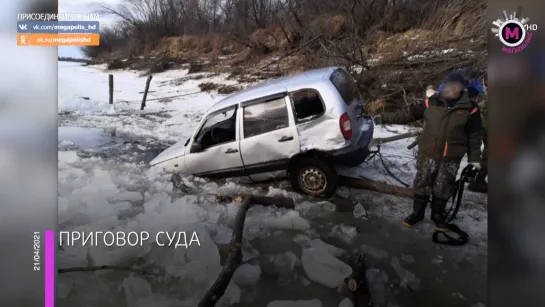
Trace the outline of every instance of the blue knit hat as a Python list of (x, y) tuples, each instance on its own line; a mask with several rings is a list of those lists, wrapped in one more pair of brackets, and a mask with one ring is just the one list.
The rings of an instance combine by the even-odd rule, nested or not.
[(462, 74), (458, 72), (453, 72), (446, 77), (443, 83), (456, 82), (458, 82), (465, 86), (466, 82), (466, 81)]

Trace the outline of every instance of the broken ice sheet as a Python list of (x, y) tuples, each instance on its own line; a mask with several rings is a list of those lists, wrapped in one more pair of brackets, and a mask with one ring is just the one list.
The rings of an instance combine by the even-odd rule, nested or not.
[(442, 264), (443, 262), (443, 260), (441, 256), (436, 256), (435, 258), (431, 259), (431, 263), (434, 264)]
[(249, 241), (243, 238), (241, 250), (242, 254), (242, 261), (245, 262), (255, 259), (260, 256), (260, 252), (255, 248), (253, 246)]
[(415, 260), (413, 256), (411, 255), (407, 255), (403, 254), (402, 253), (401, 258), (404, 262), (410, 263), (414, 263)]
[(136, 202), (142, 201), (144, 199), (142, 194), (140, 192), (120, 191), (114, 195), (107, 196), (107, 200), (112, 203), (113, 202), (119, 202), (123, 201)]
[(307, 279), (307, 278), (303, 276), (299, 276), (299, 280), (302, 285), (306, 287), (310, 285), (311, 283), (311, 281)]
[(72, 290), (73, 286), (73, 280), (72, 278), (61, 275), (57, 277), (56, 287), (57, 285), (56, 293), (57, 297), (63, 299), (67, 298), (70, 294)]
[(234, 273), (233, 277), (233, 281), (240, 287), (252, 287), (256, 286), (259, 281), (261, 277), (261, 269), (259, 265), (246, 264), (242, 264), (242, 265), (238, 267)]
[(340, 257), (346, 253), (346, 251), (333, 245), (326, 243), (319, 239), (315, 239), (311, 240), (308, 236), (301, 234), (297, 234), (293, 239), (293, 241), (303, 248), (315, 248), (320, 249), (327, 252), (336, 257)]
[(312, 299), (314, 300), (307, 300), (287, 301), (273, 301), (268, 304), (267, 307), (322, 307), (322, 305), (321, 301), (317, 299)]
[(297, 268), (301, 264), (299, 259), (294, 253), (290, 252), (287, 252), (283, 254), (276, 255), (273, 261), (276, 272), (280, 275), (288, 275), (292, 273), (295, 269), (296, 266)]
[(400, 278), (400, 286), (407, 289), (411, 290), (415, 290), (419, 288), (421, 284), (421, 281), (411, 272), (405, 269), (401, 266), (399, 258), (395, 257), (393, 257), (391, 263), (391, 264), (399, 278)]
[(293, 239), (293, 241), (302, 247), (305, 248), (310, 246), (311, 239), (307, 236), (302, 234), (297, 234)]
[(341, 187), (338, 187), (335, 193), (336, 193), (336, 195), (342, 198), (347, 199), (350, 197), (350, 190), (348, 188), (340, 186)]
[(371, 294), (372, 299), (376, 306), (381, 306), (387, 303), (387, 296), (388, 288), (385, 286), (388, 281), (388, 277), (385, 272), (375, 268), (369, 268), (366, 272), (366, 277), (369, 284), (369, 290)]
[(255, 216), (247, 217), (245, 224), (251, 226), (256, 224), (272, 229), (283, 229), (304, 230), (310, 228), (310, 224), (303, 218), (299, 214), (297, 211), (289, 210), (279, 216), (274, 213), (270, 213), (266, 216)]
[(347, 252), (346, 251), (330, 244), (328, 244), (318, 239), (313, 239), (315, 240), (310, 241), (310, 247), (311, 247), (325, 251), (332, 255), (332, 256), (339, 257), (345, 254)]
[(153, 296), (150, 284), (145, 280), (141, 278), (131, 276), (123, 280), (123, 286), (127, 303), (127, 307), (141, 307), (152, 306), (154, 305)]
[(111, 289), (107, 283), (102, 279), (96, 275), (92, 274), (73, 274), (72, 279), (72, 285), (71, 289), (72, 297), (77, 297), (85, 301), (97, 303), (101, 305), (106, 303), (110, 294)]
[(231, 281), (228, 286), (224, 294), (217, 303), (216, 306), (220, 307), (221, 306), (230, 306), (236, 304), (240, 302), (242, 293), (240, 288), (232, 281)]
[(213, 235), (213, 242), (220, 245), (229, 244), (231, 240), (232, 236), (232, 230), (228, 227), (224, 225), (218, 225), (218, 227), (214, 230)]
[(349, 226), (343, 224), (339, 224), (334, 226), (330, 234), (331, 235), (340, 239), (344, 242), (348, 244), (350, 244), (352, 241), (357, 235), (357, 230), (355, 227)]
[(380, 248), (372, 246), (366, 245), (362, 245), (362, 246), (360, 249), (364, 254), (369, 255), (377, 259), (381, 259), (386, 258), (389, 256), (389, 253), (386, 251)]
[(352, 273), (352, 268), (348, 265), (331, 255), (329, 252), (322, 249), (312, 248), (305, 248), (302, 253), (301, 262), (305, 273), (309, 279), (326, 287), (331, 288), (335, 288), (348, 276)]
[(332, 203), (327, 201), (314, 202), (306, 201), (296, 203), (296, 210), (301, 213), (306, 217), (310, 218), (319, 217), (336, 211), (336, 205)]
[(343, 299), (340, 303), (338, 307), (354, 307), (354, 306), (352, 302), (349, 298), (344, 298), (346, 299)]
[(276, 276), (289, 276), (294, 275), (294, 271), (296, 267), (300, 266), (300, 261), (296, 255), (291, 252), (287, 252), (282, 254), (268, 255), (263, 255), (259, 257), (259, 261), (263, 272), (269, 275)]
[(367, 213), (364, 207), (358, 202), (354, 208), (353, 213), (354, 217), (357, 218), (367, 219), (368, 214)]

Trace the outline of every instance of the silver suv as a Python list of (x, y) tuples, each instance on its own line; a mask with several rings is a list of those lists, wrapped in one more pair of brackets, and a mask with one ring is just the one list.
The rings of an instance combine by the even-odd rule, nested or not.
[(258, 181), (288, 177), (294, 190), (318, 197), (329, 197), (335, 192), (337, 185), (336, 165), (353, 167), (361, 164), (368, 155), (374, 128), (371, 117), (363, 115), (363, 100), (354, 80), (343, 68), (331, 67), (311, 71), (270, 81), (247, 89), (224, 98), (209, 109), (191, 138), (184, 142), (177, 143), (160, 154), (149, 164), (162, 166), (168, 170), (194, 176), (222, 178), (231, 177), (243, 177)]

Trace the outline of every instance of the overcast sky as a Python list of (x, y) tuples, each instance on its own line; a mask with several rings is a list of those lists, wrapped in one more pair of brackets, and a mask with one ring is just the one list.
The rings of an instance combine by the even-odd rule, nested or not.
[[(103, 0), (99, 1), (93, 0), (58, 0), (59, 10), (60, 13), (95, 13), (99, 10), (101, 5), (114, 5), (121, 2), (123, 0)], [(74, 46), (58, 46), (58, 52), (59, 56), (63, 57), (67, 57), (82, 58), (83, 56), (80, 50), (80, 47)], [(113, 17), (101, 14), (100, 19), (100, 26), (102, 27), (107, 25), (113, 23)]]

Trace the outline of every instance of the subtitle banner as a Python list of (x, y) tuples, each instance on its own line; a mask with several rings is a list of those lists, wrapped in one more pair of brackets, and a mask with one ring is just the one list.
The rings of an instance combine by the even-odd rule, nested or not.
[(28, 21), (18, 21), (17, 26), (17, 44), (20, 46), (98, 46), (100, 41), (99, 33), (100, 33), (99, 21)]

